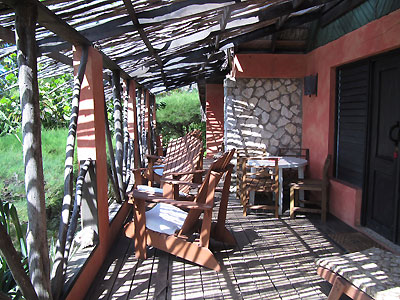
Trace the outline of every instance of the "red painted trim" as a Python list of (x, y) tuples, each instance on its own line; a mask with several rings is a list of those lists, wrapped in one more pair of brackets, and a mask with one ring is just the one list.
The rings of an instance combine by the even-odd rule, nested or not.
[(234, 59), (234, 63), (232, 71), (232, 75), (237, 78), (303, 78), (306, 74), (306, 55), (302, 54), (237, 54)]
[(212, 158), (214, 154), (218, 153), (219, 149), (223, 145), (224, 131), (224, 88), (222, 84), (206, 84), (206, 142), (207, 158)]

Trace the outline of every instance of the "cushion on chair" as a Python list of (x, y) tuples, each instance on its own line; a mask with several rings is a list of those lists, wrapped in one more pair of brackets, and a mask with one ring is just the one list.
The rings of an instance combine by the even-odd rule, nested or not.
[(316, 260), (317, 266), (323, 267), (339, 275), (376, 300), (400, 299), (400, 256), (378, 248), (371, 248), (360, 252), (356, 252), (343, 255), (320, 258)]
[[(141, 192), (146, 192), (150, 194), (156, 194), (163, 195), (163, 190), (162, 188), (150, 187), (146, 185), (139, 185), (135, 188)], [(179, 192), (179, 196), (182, 197), (187, 197), (188, 195), (188, 194), (181, 192)]]
[(154, 168), (154, 173), (155, 173), (161, 177), (162, 177), (163, 173), (163, 171), (164, 165), (157, 165), (156, 167), (158, 168)]
[(146, 227), (151, 230), (169, 235), (173, 234), (182, 227), (188, 213), (172, 205), (163, 203), (159, 203), (150, 210), (146, 212)]

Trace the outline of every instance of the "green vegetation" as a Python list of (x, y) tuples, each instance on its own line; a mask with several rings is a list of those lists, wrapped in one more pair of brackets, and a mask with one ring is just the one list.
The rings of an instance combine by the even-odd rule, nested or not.
[[(56, 129), (52, 130), (42, 130), (42, 140), (43, 162), (45, 183), (46, 201), (46, 206), (48, 221), (49, 237), (53, 236), (58, 229), (59, 220), (63, 195), (65, 149), (67, 133), (67, 129)], [(27, 216), (25, 192), (24, 177), (24, 170), (22, 146), (20, 142), (15, 135), (8, 135), (0, 138), (0, 196), (2, 200), (14, 204), (17, 210), (22, 223), (27, 223)]]
[[(61, 75), (62, 76), (39, 79), (40, 101), (41, 116), (42, 126), (47, 129), (54, 128), (66, 127), (69, 121), (71, 107), (70, 104), (72, 97), (72, 84), (73, 74), (68, 73)], [(0, 75), (0, 136), (10, 133), (16, 133), (20, 131), (21, 121), (21, 111), (19, 99), (18, 76), (17, 74), (18, 70), (16, 60), (16, 54), (14, 53), (0, 61), (1, 68)]]
[(157, 128), (163, 139), (163, 144), (166, 145), (170, 139), (179, 137), (184, 135), (191, 130), (200, 129), (203, 133), (203, 139), (205, 139), (205, 122), (201, 122), (201, 115), (198, 91), (195, 89), (190, 91), (176, 90), (161, 95), (157, 97), (158, 108), (157, 113)]
[[(28, 273), (27, 252), (27, 248), (25, 239), (26, 233), (27, 224), (21, 224), (18, 217), (17, 211), (14, 205), (7, 202), (3, 202), (0, 198), (0, 221), (1, 225), (5, 228), (9, 236), (13, 238), (13, 244), (15, 248), (20, 252), (23, 267)], [(9, 296), (13, 299), (22, 299), (22, 294), (12, 275), (10, 270), (4, 258), (0, 255), (0, 292), (1, 292)]]

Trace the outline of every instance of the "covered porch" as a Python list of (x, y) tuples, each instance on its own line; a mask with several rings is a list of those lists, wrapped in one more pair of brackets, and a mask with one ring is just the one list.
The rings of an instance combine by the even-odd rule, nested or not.
[[(134, 255), (134, 241), (121, 234), (115, 243), (87, 294), (85, 299), (326, 299), (332, 286), (316, 273), (315, 258), (340, 254), (348, 251), (329, 238), (328, 231), (332, 236), (339, 235), (351, 237), (355, 230), (332, 218), (323, 226), (318, 217), (311, 219), (301, 215), (293, 220), (287, 216), (277, 219), (273, 217), (273, 213), (253, 212), (244, 218), (239, 200), (231, 193), (227, 218), (227, 224), (233, 233), (238, 245), (232, 248), (216, 242), (210, 246), (222, 268), (222, 272), (215, 272), (176, 257), (154, 248), (148, 250), (149, 257), (145, 260), (137, 260)], [(364, 243), (359, 244), (357, 250), (363, 250), (376, 244), (364, 236)]]
[[(7, 0), (2, 6), (1, 38), (7, 42), (18, 46), (3, 52), (19, 50), (20, 60), (20, 85), (29, 91), (21, 95), (21, 102), (34, 109), (23, 118), (25, 155), (36, 153), (31, 159), (39, 168), (26, 177), (26, 186), (33, 182), (38, 193), (32, 196), (37, 213), (32, 215), (30, 223), (40, 223), (35, 232), (46, 232), (45, 201), (41, 154), (39, 94), (37, 84), (37, 51), (59, 62), (48, 64), (50, 72), (56, 73), (74, 70), (75, 77), (69, 138), (67, 146), (65, 191), (60, 231), (60, 245), (51, 289), (49, 267), (44, 262), (39, 272), (46, 285), (44, 292), (55, 299), (112, 299), (116, 298), (205, 299), (324, 299), (332, 286), (318, 276), (314, 262), (316, 258), (369, 248), (378, 245), (359, 233), (357, 247), (341, 241), (377, 216), (382, 219), (379, 209), (367, 203), (367, 183), (356, 181), (365, 177), (363, 171), (347, 178), (348, 155), (341, 161), (338, 141), (345, 145), (354, 133), (338, 135), (337, 82), (342, 66), (366, 59), (369, 67), (375, 62), (371, 58), (386, 52), (398, 63), (400, 9), (395, 2), (384, 1), (379, 14), (371, 13), (373, 17), (326, 39), (320, 38), (345, 16), (345, 23), (356, 8), (367, 10), (375, 5), (373, 0), (363, 1), (223, 1), (121, 1), (111, 4), (107, 1), (75, 4), (68, 1), (48, 1), (26, 0), (22, 2)], [(121, 232), (125, 221), (131, 219), (127, 195), (131, 169), (147, 165), (145, 154), (155, 154), (159, 141), (156, 129), (156, 94), (189, 84), (198, 83), (201, 105), (207, 121), (207, 156), (211, 157), (222, 148), (228, 149), (255, 146), (274, 156), (281, 146), (310, 148), (309, 175), (320, 179), (325, 156), (334, 155), (334, 167), (330, 168), (330, 193), (329, 212), (352, 227), (331, 218), (325, 225), (301, 215), (292, 220), (285, 213), (276, 219), (267, 213), (254, 212), (244, 218), (238, 199), (231, 192), (226, 224), (233, 233), (238, 244), (234, 249), (221, 244), (212, 245), (223, 272), (213, 272), (150, 247), (146, 261), (134, 259), (133, 241), (124, 237)], [(71, 268), (65, 242), (72, 211), (72, 180), (75, 143), (77, 147), (77, 159), (82, 166), (89, 165), (79, 184), (86, 186), (81, 208), (81, 226), (93, 231), (98, 239), (71, 277), (66, 276)], [(392, 180), (388, 186), (394, 191), (390, 199), (393, 209), (389, 208), (391, 219), (384, 219), (388, 228), (387, 238), (398, 244), (400, 240), (399, 183)], [(114, 155), (105, 102), (106, 97), (113, 98), (116, 147)], [(365, 150), (376, 124), (372, 122), (374, 116), (368, 116), (359, 123), (369, 129), (359, 147)], [(351, 171), (364, 169), (370, 161), (371, 148), (360, 156)], [(318, 74), (316, 87), (306, 96), (303, 78)], [(36, 251), (41, 254), (40, 245), (47, 245), (47, 236), (33, 234)], [(389, 158), (394, 177), (399, 175), (398, 151)], [(108, 191), (109, 179), (117, 196), (117, 202), (109, 206)], [(368, 97), (356, 113), (373, 111)], [(388, 110), (385, 117), (398, 118)], [(359, 153), (352, 148), (343, 154)], [(373, 205), (381, 199), (371, 199)], [(392, 144), (385, 149), (391, 153)], [(113, 163), (107, 165), (108, 156)]]

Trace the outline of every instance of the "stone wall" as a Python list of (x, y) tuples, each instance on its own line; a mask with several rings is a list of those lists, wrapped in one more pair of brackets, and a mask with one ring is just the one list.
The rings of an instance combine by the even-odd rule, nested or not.
[(277, 154), (277, 149), (280, 147), (300, 148), (302, 135), (302, 98), (302, 79), (256, 79), (226, 78), (224, 84), (224, 113), (225, 111), (224, 119), (225, 123), (224, 128), (224, 140), (226, 149), (251, 147), (264, 148), (272, 155)]

